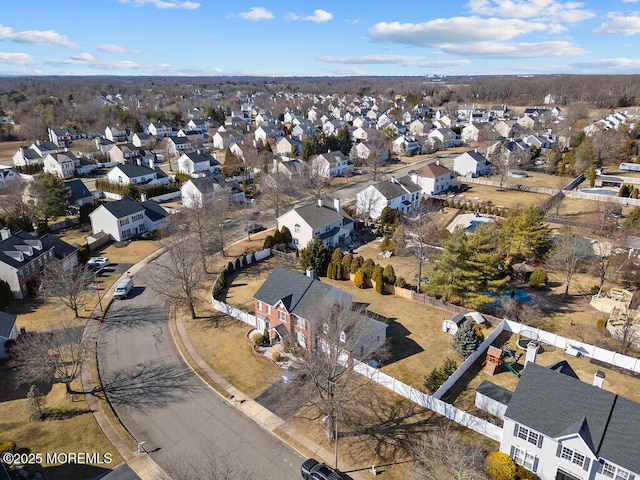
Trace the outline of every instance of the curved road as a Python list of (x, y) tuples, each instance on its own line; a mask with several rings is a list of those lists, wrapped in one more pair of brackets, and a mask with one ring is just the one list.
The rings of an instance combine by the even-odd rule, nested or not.
[(107, 394), (121, 420), (137, 441), (144, 441), (146, 450), (162, 468), (170, 468), (177, 463), (198, 461), (197, 457), (221, 458), (256, 472), (256, 478), (286, 480), (299, 478), (300, 466), (304, 459), (300, 454), (246, 417), (207, 386), (184, 364), (174, 343), (169, 328), (168, 310), (162, 298), (148, 286), (147, 279), (153, 278), (155, 266), (152, 262), (137, 273), (131, 298), (113, 302), (101, 325), (98, 344), (98, 357), (102, 381)]

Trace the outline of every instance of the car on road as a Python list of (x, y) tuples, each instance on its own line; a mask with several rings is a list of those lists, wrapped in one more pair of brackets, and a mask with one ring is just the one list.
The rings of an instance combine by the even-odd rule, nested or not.
[(308, 458), (301, 466), (301, 475), (304, 480), (344, 480), (344, 477), (337, 471), (325, 464), (319, 462), (312, 458)]
[(263, 225), (255, 223), (251, 223), (246, 229), (247, 232), (250, 233), (257, 233), (262, 231), (266, 229), (265, 228)]
[(290, 366), (289, 366), (281, 376), (281, 381), (286, 384), (290, 383), (298, 379), (301, 379), (305, 377), (305, 373), (301, 369), (301, 363), (295, 362)]
[(109, 259), (105, 257), (97, 257), (90, 259), (87, 263), (88, 268), (97, 269), (102, 268), (108, 266), (110, 263)]

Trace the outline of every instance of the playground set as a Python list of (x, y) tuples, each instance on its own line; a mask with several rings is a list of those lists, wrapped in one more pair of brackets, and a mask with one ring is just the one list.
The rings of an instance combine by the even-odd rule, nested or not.
[[(489, 346), (484, 366), (484, 372), (490, 375), (497, 373), (501, 365), (518, 377), (522, 376), (512, 365), (516, 363), (516, 359), (513, 353), (509, 348), (505, 347), (501, 349), (493, 346)], [(512, 362), (505, 361), (509, 356)]]

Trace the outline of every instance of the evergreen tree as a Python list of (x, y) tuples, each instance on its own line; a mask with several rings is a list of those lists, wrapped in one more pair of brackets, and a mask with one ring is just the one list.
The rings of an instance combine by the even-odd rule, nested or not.
[(342, 262), (343, 271), (349, 272), (354, 257), (352, 253), (347, 253), (343, 258), (341, 264)]
[(393, 267), (390, 263), (384, 268), (383, 273), (383, 277), (384, 283), (391, 285), (395, 285), (396, 277), (395, 272)]
[(31, 386), (27, 395), (26, 404), (25, 408), (27, 413), (31, 415), (36, 415), (37, 413), (39, 420), (43, 417), (46, 401), (45, 397), (36, 385), (31, 385)]
[(283, 225), (281, 228), (280, 232), (281, 236), (281, 240), (282, 242), (287, 244), (291, 244), (293, 240), (292, 235), (290, 231), (287, 227)]
[(55, 175), (47, 173), (44, 173), (37, 176), (30, 185), (30, 194), (35, 200), (35, 212), (36, 220), (40, 222), (46, 223), (53, 218), (64, 215), (71, 203), (72, 199), (71, 191), (63, 182), (60, 178)]
[(403, 225), (399, 225), (395, 230), (393, 234), (391, 242), (392, 246), (392, 250), (394, 255), (399, 256), (403, 255), (406, 247), (405, 230)]
[(325, 247), (323, 243), (317, 235), (308, 246), (301, 251), (300, 258), (302, 267), (306, 269), (311, 268), (315, 271), (318, 276), (326, 276), (327, 267), (331, 258), (330, 253)]
[(469, 321), (465, 321), (457, 331), (451, 344), (452, 347), (455, 352), (464, 358), (466, 358), (477, 350), (481, 342), (480, 338), (479, 338), (473, 322)]
[(358, 288), (363, 289), (365, 288), (365, 276), (363, 271), (360, 267), (355, 273), (353, 281), (355, 286)]
[(350, 273), (354, 274), (361, 268), (364, 263), (364, 259), (363, 257), (359, 255), (360, 256), (355, 256), (352, 260), (350, 266)]
[(538, 206), (531, 205), (529, 206), (510, 210), (505, 217), (500, 230), (500, 235), (505, 254), (518, 257), (529, 258), (540, 258), (543, 254), (547, 252), (550, 246), (550, 231), (547, 225), (543, 221), (544, 216)]

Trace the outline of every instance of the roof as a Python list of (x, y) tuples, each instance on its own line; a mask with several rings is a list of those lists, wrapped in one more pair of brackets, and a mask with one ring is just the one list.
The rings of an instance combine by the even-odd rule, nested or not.
[(82, 180), (78, 179), (70, 180), (64, 182), (65, 186), (69, 188), (74, 199), (77, 200), (88, 197), (92, 197), (92, 195)]
[(479, 393), (504, 405), (508, 405), (514, 393), (489, 381), (485, 380), (476, 388), (476, 393)]
[(130, 198), (125, 198), (112, 202), (105, 203), (100, 207), (103, 207), (116, 218), (121, 218), (132, 215), (136, 213), (144, 212), (144, 208), (142, 205)]
[(426, 165), (416, 170), (416, 174), (420, 176), (433, 178), (442, 176), (447, 174), (452, 175), (449, 169), (439, 164), (434, 162)]
[(303, 318), (309, 319), (313, 317), (319, 303), (325, 299), (333, 287), (325, 284), (320, 281), (282, 267), (276, 267), (254, 295), (255, 299), (272, 306), (281, 302), (290, 314), (294, 313)]
[(183, 155), (187, 157), (194, 163), (206, 163), (209, 165), (219, 165), (219, 163), (211, 154), (207, 152), (201, 153), (196, 151), (196, 152), (183, 153)]
[(148, 200), (140, 204), (145, 210), (146, 217), (153, 222), (160, 220), (168, 216), (168, 212), (157, 202), (153, 200)]
[[(27, 232), (20, 231), (0, 242), (0, 261), (17, 269), (32, 261), (47, 251), (53, 249), (55, 258), (61, 260), (77, 251), (77, 248), (50, 234), (46, 234), (39, 238)], [(20, 260), (21, 256), (18, 254), (22, 252), (22, 260)], [(31, 250), (32, 255), (28, 255)]]
[(328, 205), (327, 202), (323, 201), (323, 205), (319, 206), (317, 202), (293, 209), (309, 226), (315, 229), (338, 221), (346, 219), (350, 221), (351, 219), (341, 208), (340, 213), (333, 208), (333, 204)]
[(143, 165), (131, 164), (116, 165), (113, 169), (119, 169), (123, 174), (129, 178), (134, 178), (152, 174), (152, 173), (156, 173), (155, 170)]
[(579, 433), (595, 454), (634, 472), (640, 472), (640, 457), (637, 453), (640, 449), (640, 404), (603, 389), (581, 381), (575, 377), (529, 362), (524, 371), (504, 416), (529, 427), (551, 438), (557, 438), (570, 434)]
[(15, 315), (0, 311), (0, 337), (8, 338), (16, 324), (17, 316)]
[(460, 158), (465, 155), (471, 156), (476, 162), (485, 162), (488, 160), (483, 155), (475, 150), (471, 150), (460, 155), (454, 159), (454, 161), (459, 158)]
[(408, 176), (381, 182), (374, 185), (374, 188), (387, 199), (392, 199), (400, 197), (408, 193), (419, 192), (422, 188), (412, 182)]

